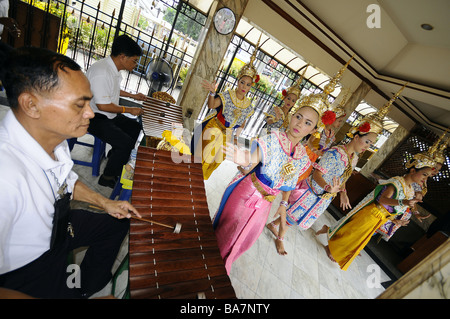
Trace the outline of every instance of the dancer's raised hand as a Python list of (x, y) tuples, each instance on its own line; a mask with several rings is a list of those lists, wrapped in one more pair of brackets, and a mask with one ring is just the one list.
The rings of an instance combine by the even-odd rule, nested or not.
[(202, 87), (211, 92), (211, 93), (215, 93), (216, 91), (216, 81), (210, 82), (206, 80), (203, 80), (202, 85)]

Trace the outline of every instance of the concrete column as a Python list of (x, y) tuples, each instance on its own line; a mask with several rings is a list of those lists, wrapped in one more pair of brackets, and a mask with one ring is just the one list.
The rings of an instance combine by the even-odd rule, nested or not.
[(390, 136), (377, 152), (373, 155), (361, 169), (360, 173), (366, 177), (369, 177), (372, 172), (376, 169), (381, 166), (381, 165), (391, 154), (396, 148), (400, 144), (408, 137), (410, 132), (401, 126), (398, 126), (391, 136)]
[[(344, 107), (346, 114), (344, 122), (349, 118), (351, 114), (362, 101), (364, 99), (371, 89), (371, 87), (365, 82), (361, 82), (361, 83), (356, 90), (352, 93), (350, 97), (344, 106)], [(343, 90), (342, 90), (340, 95), (337, 97), (342, 99), (341, 94), (344, 94)]]
[[(348, 100), (344, 106), (346, 114), (342, 125), (336, 132), (336, 141), (337, 143), (343, 140), (349, 128), (349, 124), (344, 123), (349, 118), (351, 114), (362, 101), (371, 89), (369, 85), (365, 82), (361, 82), (357, 89), (353, 92)], [(343, 89), (337, 99), (341, 100), (344, 93)]]
[(386, 289), (377, 299), (448, 299), (449, 288), (448, 279), (450, 275), (450, 239), (447, 238), (445, 242), (433, 250), (433, 244), (429, 238), (422, 247), (426, 245), (431, 252), (419, 263), (393, 284)]
[(249, 0), (220, 0), (213, 3), (211, 13), (206, 26), (207, 31), (203, 40), (200, 44), (183, 86), (178, 103), (182, 107), (184, 122), (184, 127), (193, 132), (194, 126), (194, 122), (198, 115), (204, 103), (208, 93), (202, 88), (201, 84), (203, 80), (214, 81), (218, 70), (233, 36), (234, 31), (227, 35), (222, 35), (217, 32), (212, 21), (215, 13), (222, 7), (228, 7), (235, 13), (236, 19), (236, 28), (240, 20), (247, 4)]

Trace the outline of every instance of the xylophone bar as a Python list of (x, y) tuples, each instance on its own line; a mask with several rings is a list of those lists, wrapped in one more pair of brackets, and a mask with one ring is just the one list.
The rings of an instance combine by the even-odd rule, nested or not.
[(172, 123), (183, 123), (182, 109), (179, 105), (173, 104), (149, 97), (147, 97), (147, 100), (143, 102), (142, 107), (144, 113), (142, 117), (143, 130), (147, 136), (161, 137), (162, 132), (165, 130), (172, 130)]
[(174, 163), (170, 152), (141, 147), (138, 151), (133, 184), (132, 203), (144, 218), (168, 225), (183, 224), (182, 230), (179, 234), (175, 234), (165, 227), (136, 220), (130, 220), (129, 256), (130, 260), (130, 294), (132, 298), (196, 298), (200, 295), (209, 298), (236, 298), (218, 249), (206, 200), (201, 163)]
[(181, 106), (156, 99), (147, 96), (147, 100), (142, 103), (142, 107), (150, 112), (158, 112), (158, 114), (162, 112), (173, 115), (174, 116), (182, 119)]
[(216, 295), (220, 295), (224, 299), (231, 299), (235, 298), (235, 293), (233, 289), (229, 284), (229, 277), (225, 275), (216, 277), (215, 277), (213, 282), (214, 286), (214, 292), (211, 292), (211, 289), (207, 282), (203, 280), (180, 282), (169, 286), (165, 286), (160, 289), (157, 295), (155, 289), (148, 288), (136, 289), (134, 292), (134, 299), (160, 298), (183, 299), (193, 299), (197, 298), (198, 292), (204, 292), (207, 299), (213, 299)]

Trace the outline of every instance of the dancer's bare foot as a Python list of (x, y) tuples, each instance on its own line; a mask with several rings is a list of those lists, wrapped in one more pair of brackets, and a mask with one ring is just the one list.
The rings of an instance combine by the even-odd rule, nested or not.
[(276, 228), (275, 224), (272, 222), (266, 225), (266, 227), (276, 236), (274, 237), (278, 237), (278, 230)]
[(275, 239), (276, 248), (279, 254), (282, 255), (287, 255), (287, 252), (285, 251), (283, 242), (284, 238), (280, 237), (277, 237), (276, 241)]
[(329, 251), (329, 246), (327, 245), (325, 246), (323, 246), (329, 259), (333, 262), (337, 262), (336, 261), (331, 254), (330, 249)]
[(329, 226), (325, 225), (320, 229), (320, 230), (316, 232), (316, 236), (322, 234), (326, 234), (328, 232), (329, 228)]

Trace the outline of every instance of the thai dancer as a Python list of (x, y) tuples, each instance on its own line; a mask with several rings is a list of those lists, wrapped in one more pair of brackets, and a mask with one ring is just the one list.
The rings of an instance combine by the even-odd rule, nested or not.
[[(293, 108), (289, 114), (289, 126), (286, 132), (277, 130), (254, 141), (250, 152), (228, 142), (226, 149), (227, 157), (231, 159), (236, 163), (246, 168), (250, 173), (246, 175), (240, 172), (236, 175), (225, 191), (218, 210), (214, 218), (213, 225), (221, 254), (224, 260), (227, 271), (229, 273), (233, 262), (254, 244), (264, 228), (272, 203), (278, 193), (282, 192), (283, 201), (287, 201), (290, 191), (294, 188), (299, 177), (311, 164), (301, 140), (316, 129), (317, 124), (322, 113), (321, 105), (311, 105), (304, 103)], [(285, 219), (286, 210), (283, 205), (276, 212)]]
[(335, 107), (331, 110), (334, 112), (334, 116), (324, 114), (324, 118), (322, 120), (324, 124), (324, 128), (321, 132), (317, 132), (311, 136), (308, 140), (308, 146), (316, 155), (316, 160), (319, 158), (332, 146), (336, 139), (336, 132), (342, 125), (345, 119), (346, 113), (344, 107), (347, 100), (347, 93), (341, 102)]
[(307, 64), (304, 68), (303, 74), (295, 81), (293, 85), (286, 90), (282, 91), (283, 100), (281, 106), (274, 105), (268, 113), (265, 113), (266, 117), (267, 131), (269, 134), (273, 129), (286, 130), (288, 126), (288, 114), (292, 107), (296, 104), (297, 100), (301, 97), (301, 92), (302, 88), (301, 85), (304, 78), (304, 75), (308, 67)]
[[(380, 234), (381, 238), (387, 242), (391, 238), (400, 227), (408, 225), (413, 213), (419, 221), (422, 222), (422, 220), (428, 218), (430, 214), (423, 216), (418, 212), (415, 206), (412, 208), (406, 210), (404, 214), (396, 216), (395, 218), (398, 222), (394, 223), (394, 221), (389, 220), (378, 229), (376, 233)], [(448, 142), (441, 143), (447, 132), (446, 130), (441, 137), (436, 140), (433, 144), (428, 150), (427, 155), (431, 157), (435, 160), (436, 164), (435, 168), (432, 171), (430, 177), (437, 175), (445, 162), (445, 158), (444, 151), (447, 146)], [(412, 186), (415, 191), (415, 197), (421, 201), (427, 192), (427, 181), (426, 179), (422, 185), (415, 183), (414, 182)]]
[[(288, 226), (297, 225), (302, 229), (308, 229), (312, 224), (325, 210), (339, 191), (341, 193), (341, 205), (346, 208), (350, 206), (348, 198), (345, 191), (345, 182), (350, 176), (356, 164), (356, 159), (355, 152), (359, 153), (366, 150), (375, 141), (377, 136), (374, 134), (365, 134), (364, 129), (366, 128), (361, 128), (349, 144), (335, 147), (328, 151), (320, 161), (312, 175), (298, 182), (296, 187), (291, 193), (287, 203), (282, 202), (283, 205), (287, 205), (287, 214), (286, 218)], [(287, 229), (281, 218), (278, 218), (267, 225), (268, 229), (276, 236), (275, 242), (278, 253), (282, 255), (287, 254), (283, 242), (285, 233)], [(317, 95), (321, 101), (327, 101), (327, 97), (334, 89), (338, 80), (342, 75), (351, 60), (350, 60), (327, 85), (321, 95)], [(330, 111), (326, 111), (321, 120), (327, 115)], [(277, 226), (281, 226), (278, 231)]]
[[(378, 136), (374, 133), (364, 132), (364, 127), (361, 127), (354, 135), (353, 139), (346, 145), (339, 145), (332, 148), (326, 152), (320, 160), (312, 175), (300, 182), (295, 189), (291, 193), (288, 204), (287, 215), (287, 222), (289, 226), (297, 226), (302, 230), (309, 229), (312, 225), (328, 207), (335, 196), (339, 193), (341, 206), (345, 210), (351, 208), (345, 187), (345, 183), (351, 175), (357, 163), (357, 154), (362, 153), (372, 145), (376, 140)], [(279, 254), (286, 254), (283, 243), (285, 231), (281, 230), (278, 232), (276, 228), (280, 225), (280, 218), (266, 225), (276, 237), (276, 247)]]
[(397, 176), (383, 181), (346, 216), (339, 221), (336, 226), (330, 229), (326, 225), (315, 234), (327, 233), (328, 237), (328, 244), (325, 249), (330, 259), (337, 262), (342, 270), (347, 270), (350, 265), (359, 253), (368, 243), (376, 230), (390, 218), (395, 224), (399, 222), (395, 218), (396, 215), (402, 215), (408, 207), (412, 207), (420, 200), (414, 197), (414, 191), (412, 187), (412, 183), (422, 183), (430, 176), (435, 164), (434, 160), (425, 154), (418, 154), (414, 155), (414, 159), (407, 163), (406, 167), (408, 170), (404, 176)]
[[(406, 167), (408, 170), (404, 176), (397, 176), (382, 182), (359, 203), (343, 218), (334, 227), (330, 228), (326, 225), (315, 234), (327, 233), (328, 237), (328, 244), (325, 248), (327, 254), (330, 259), (337, 262), (342, 270), (347, 270), (350, 265), (363, 248), (366, 246), (377, 229), (389, 219), (394, 220), (395, 216), (403, 214), (409, 206), (411, 207), (420, 200), (414, 198), (414, 190), (412, 186), (413, 183), (422, 184), (431, 174), (436, 164), (433, 158), (424, 153), (419, 153), (414, 156), (413, 160), (407, 163)], [(377, 112), (369, 115), (362, 120), (363, 124), (367, 123), (371, 126), (369, 132), (380, 134), (382, 130), (383, 119), (387, 112), (388, 107), (399, 94), (399, 91), (388, 104)]]
[(216, 94), (216, 82), (203, 81), (202, 86), (209, 91), (208, 102), (208, 108), (214, 110), (195, 130), (191, 150), (197, 157), (201, 156), (204, 179), (208, 180), (213, 171), (223, 162), (224, 156), (222, 149), (227, 140), (227, 130), (229, 141), (233, 135), (239, 135), (245, 125), (247, 120), (254, 112), (250, 99), (246, 97), (252, 86), (259, 81), (259, 76), (253, 64), (254, 62), (259, 45), (259, 40), (258, 42), (249, 63), (242, 67), (237, 77), (238, 81), (236, 89), (223, 92)]

